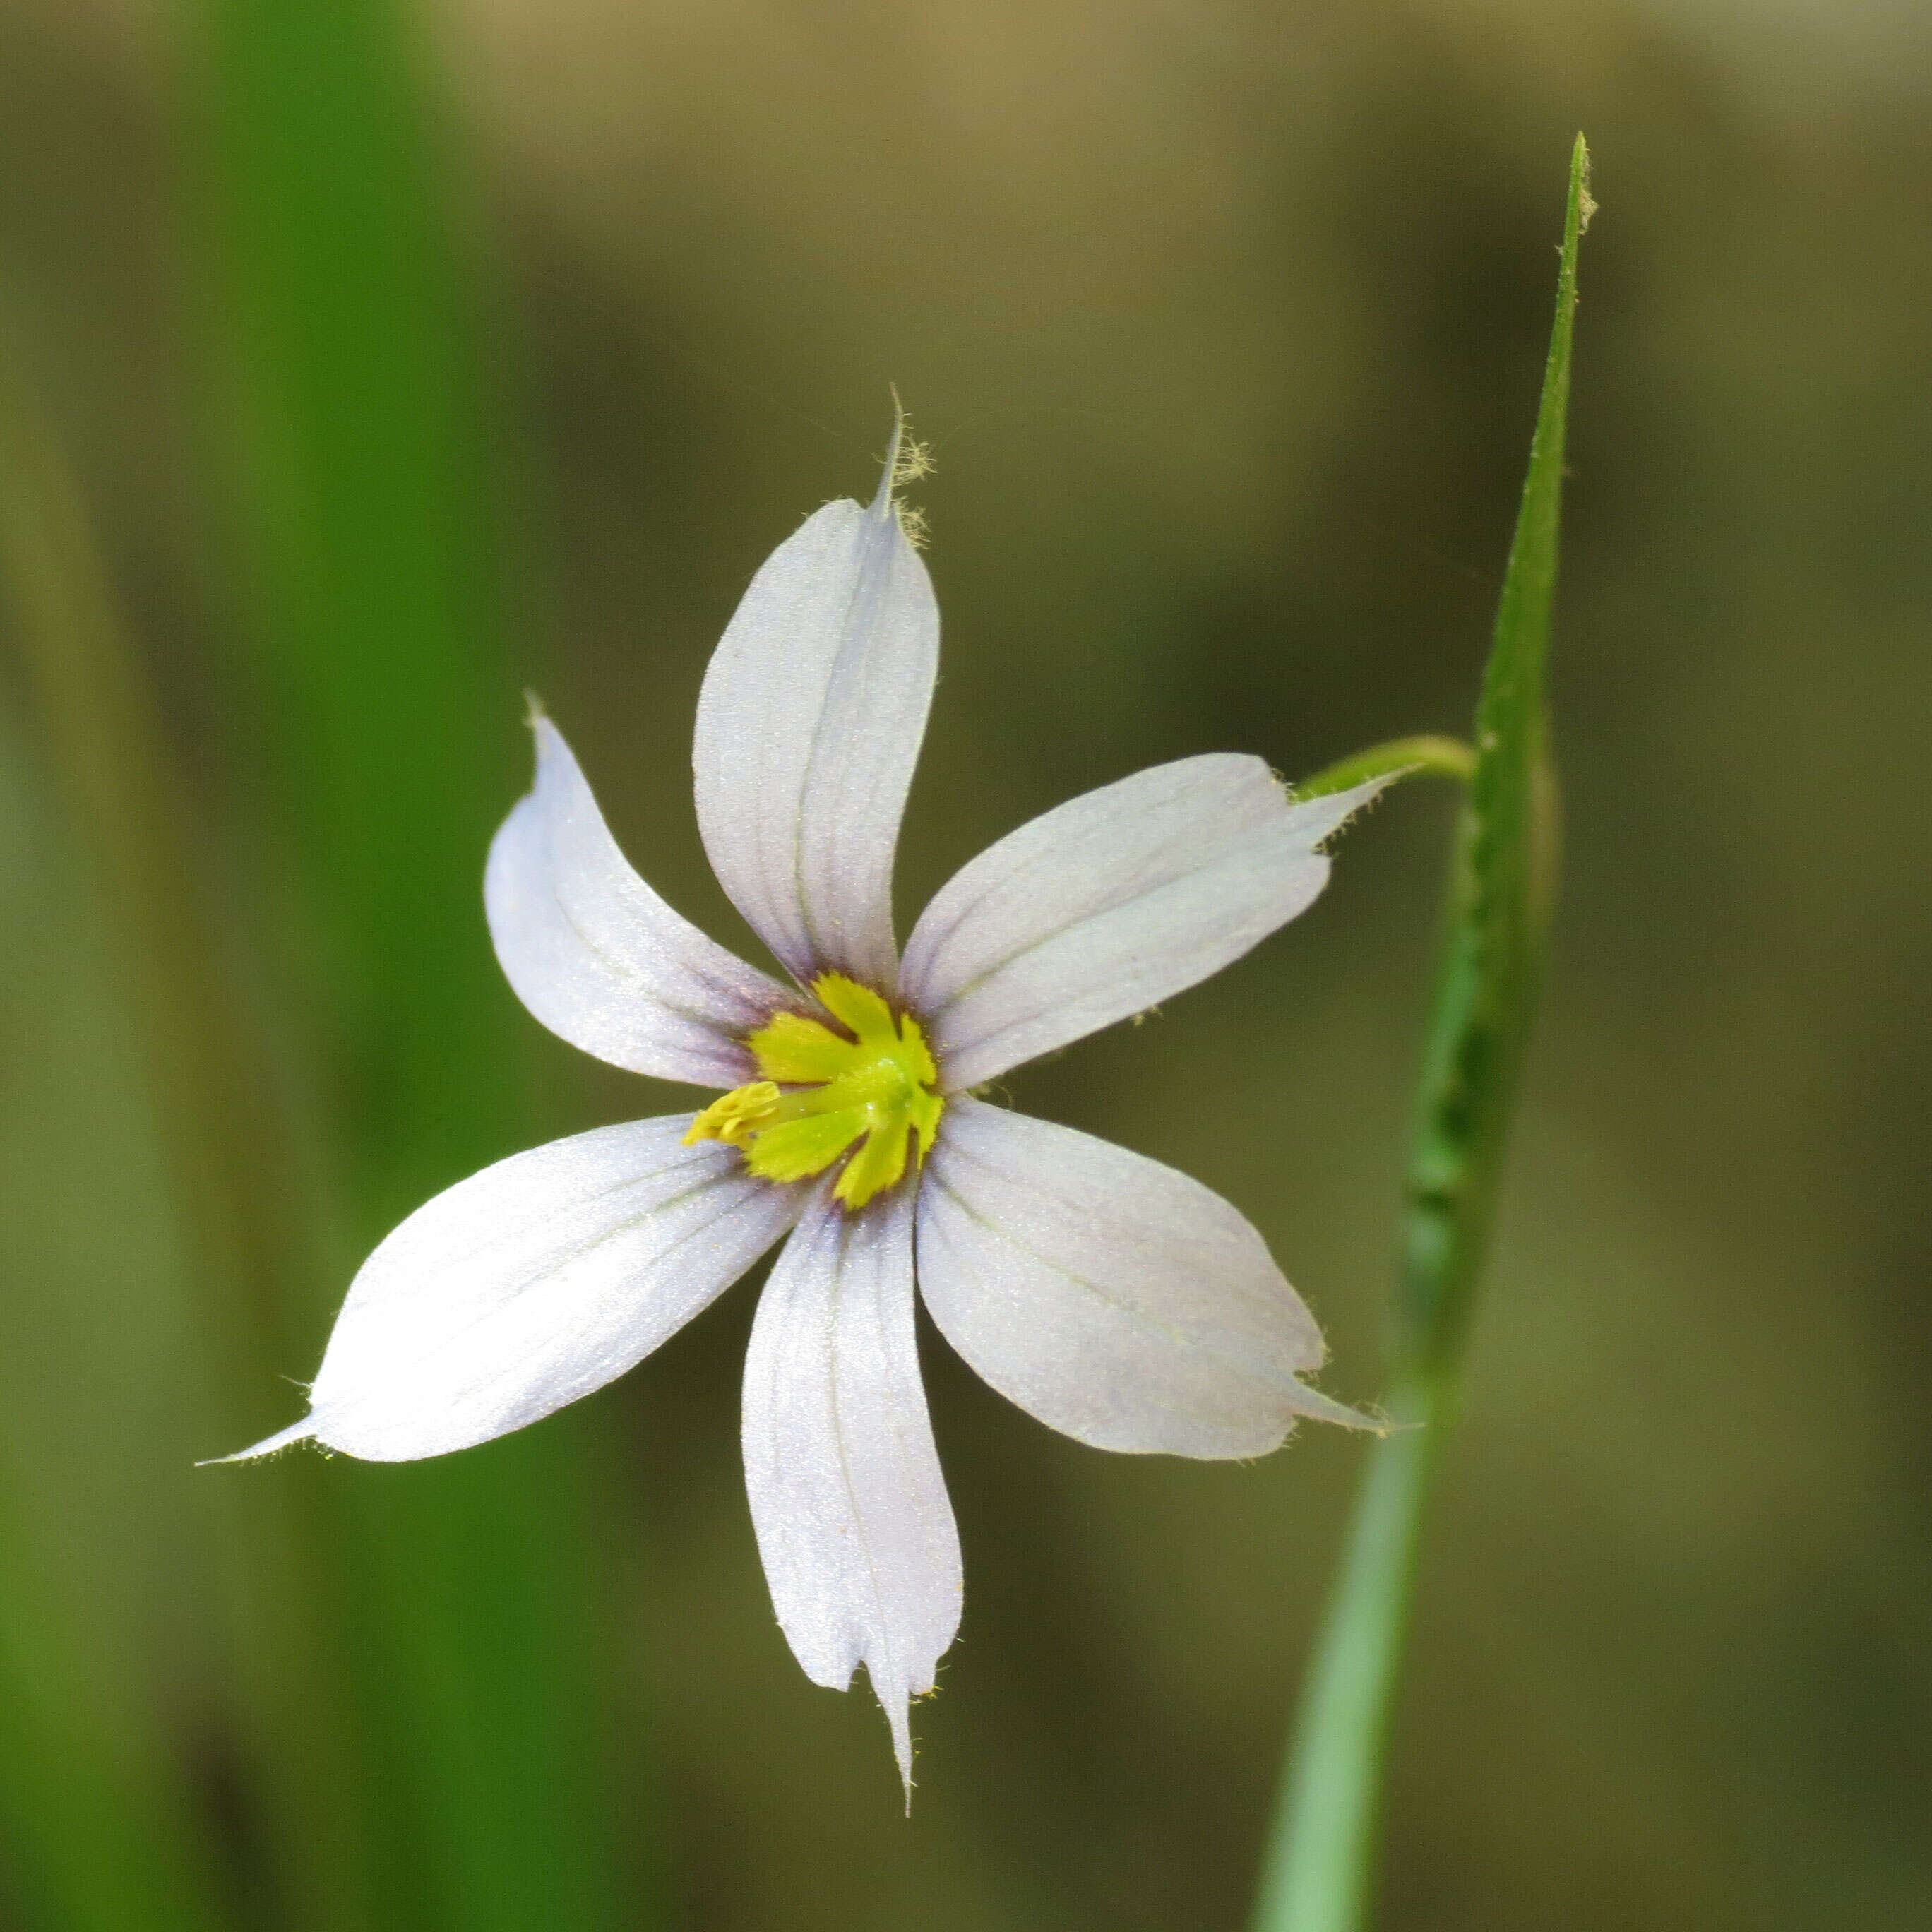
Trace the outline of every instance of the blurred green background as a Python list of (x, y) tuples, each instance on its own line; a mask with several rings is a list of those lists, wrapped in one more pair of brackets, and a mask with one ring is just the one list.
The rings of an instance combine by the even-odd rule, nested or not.
[[(1413, 730), (1467, 728), (1541, 371), (1565, 166), (1580, 126), (1595, 152), (1556, 666), (1568, 871), (1499, 1252), (1431, 1540), (1396, 1758), (1383, 1923), (1394, 1932), (1902, 1926), (1932, 1916), (1932, 31), (1922, 9), (1726, 1), (451, 0), (398, 22), (376, 0), (0, 0), (0, 1924), (38, 1928), (1232, 1929), (1242, 1924), (1286, 1715), (1362, 1448), (1309, 1430), (1253, 1467), (1106, 1457), (1051, 1436), (924, 1338), (968, 1573), (963, 1636), (916, 1714), (920, 1788), (902, 1820), (874, 1706), (809, 1685), (775, 1627), (737, 1462), (737, 1378), (753, 1297), (741, 1289), (618, 1385), (524, 1434), (442, 1464), (194, 1469), (296, 1414), (360, 1254), (409, 1206), (484, 1161), (564, 1132), (687, 1103), (584, 1059), (523, 1016), (490, 959), (478, 893), (489, 830), (522, 788), (520, 689), (542, 692), (634, 860), (679, 908), (751, 946), (703, 865), (689, 803), (688, 733), (710, 646), (750, 572), (826, 498), (872, 488), (896, 382), (940, 462), (918, 498), (946, 622), (946, 658), (902, 852), (901, 925), (956, 865), (1006, 829), (1139, 764), (1215, 748), (1257, 752), (1289, 775)], [(1370, 1398), (1449, 801), (1412, 788), (1351, 832), (1309, 917), (1152, 1022), (1086, 1042), (1010, 1082), (1018, 1103), (1168, 1160), (1233, 1198), (1267, 1234), (1330, 1332), (1328, 1382)]]

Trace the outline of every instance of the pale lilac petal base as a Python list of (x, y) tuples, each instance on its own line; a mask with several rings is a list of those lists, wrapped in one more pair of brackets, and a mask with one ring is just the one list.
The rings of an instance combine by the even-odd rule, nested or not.
[(1297, 806), (1258, 758), (1213, 754), (1151, 768), (1068, 802), (1008, 835), (962, 869), (928, 905), (908, 943), (900, 981), (905, 999), (926, 1020), (949, 1090), (968, 1090), (1018, 1064), (1151, 1006), (1215, 973), (1307, 908), (1326, 884), (1330, 862), (1316, 846), (1383, 783)]
[(1259, 1234), (1222, 1198), (1175, 1170), (1082, 1133), (962, 1096), (950, 1103), (920, 1189), (917, 1238), (919, 1287), (937, 1325), (958, 1353), (990, 1384), (1048, 1425), (1099, 1448), (1214, 1458), (1257, 1456), (1278, 1446), (1299, 1414), (1364, 1424), (1367, 1420), (1300, 1384), (1298, 1375), (1319, 1366), (1324, 1349), (1313, 1317), (1275, 1265)]
[(257, 1454), (306, 1437), (368, 1460), (405, 1461), (465, 1448), (530, 1423), (613, 1379), (653, 1349), (739, 1279), (799, 1216), (804, 1194), (749, 1177), (737, 1152), (715, 1142), (682, 1145), (692, 1116), (682, 1114), (596, 1130), (502, 1160), (436, 1196), (400, 1225), (371, 1255), (353, 1282), (311, 1390), (309, 1417), (243, 1454)]
[(745, 1372), (743, 1442), (748, 1492), (761, 1556), (780, 1624), (806, 1674), (816, 1683), (844, 1690), (862, 1663), (891, 1725), (899, 1766), (910, 1792), (910, 1700), (932, 1689), (937, 1660), (953, 1640), (961, 1612), (962, 1572), (957, 1533), (934, 1448), (917, 1360), (914, 1322), (913, 1191), (901, 1188), (861, 1214), (846, 1214), (822, 1187), (773, 1268), (755, 1318)]
[(734, 1087), (756, 1072), (741, 1039), (795, 996), (719, 946), (670, 908), (627, 864), (611, 836), (574, 758), (556, 728), (541, 715), (532, 720), (538, 760), (534, 788), (512, 811), (492, 844), (485, 876), (485, 908), (498, 958), (512, 987), (531, 1012), (554, 1033), (605, 1061), (641, 1073), (712, 1087)]

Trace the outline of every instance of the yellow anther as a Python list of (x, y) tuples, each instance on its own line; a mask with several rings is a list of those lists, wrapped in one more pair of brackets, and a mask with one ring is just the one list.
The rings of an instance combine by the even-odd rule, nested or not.
[(831, 1021), (847, 1028), (850, 1038), (820, 1018), (788, 1011), (780, 1012), (746, 1042), (766, 1078), (724, 1095), (697, 1118), (686, 1141), (716, 1138), (743, 1148), (750, 1171), (776, 1181), (792, 1183), (823, 1172), (850, 1153), (834, 1189), (836, 1198), (855, 1210), (899, 1180), (928, 1152), (945, 1102), (937, 1090), (938, 1070), (918, 1023), (909, 1015), (896, 1016), (880, 994), (840, 974), (826, 974), (811, 987)]
[(830, 1082), (848, 1070), (853, 1044), (831, 1031), (820, 1021), (785, 1010), (752, 1036), (749, 1044), (767, 1081), (796, 1085)]
[(778, 1087), (768, 1078), (747, 1084), (725, 1094), (699, 1114), (683, 1138), (685, 1144), (694, 1144), (710, 1138), (734, 1145), (747, 1146), (758, 1129), (773, 1118), (782, 1103)]

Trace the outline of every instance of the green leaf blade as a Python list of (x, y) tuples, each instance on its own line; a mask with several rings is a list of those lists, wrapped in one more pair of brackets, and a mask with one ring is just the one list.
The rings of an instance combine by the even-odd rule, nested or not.
[[(488, 840), (526, 780), (506, 622), (499, 415), (478, 312), (485, 311), (419, 10), (396, 0), (208, 0), (202, 46), (212, 145), (209, 204), (221, 267), (218, 315), (241, 394), (244, 523), (260, 592), (250, 620), (285, 859), (304, 923), (290, 952), (325, 1094), (338, 1240), (310, 1324), (317, 1340), (359, 1257), (405, 1213), (464, 1174), (540, 1137), (518, 1075), (528, 1033), (495, 968), (479, 898)], [(364, 1853), (384, 1926), (511, 1932), (541, 1922), (590, 1932), (619, 1918), (601, 1714), (590, 1661), (596, 1552), (621, 1533), (589, 1520), (596, 1491), (586, 1419), (572, 1416), (455, 1458), (392, 1468), (334, 1462), (321, 1474), (347, 1526), (350, 1635), (360, 1664), (376, 1843)], [(289, 1480), (275, 1465), (248, 1479)]]
[(1456, 1404), (1462, 1358), (1484, 1257), (1542, 970), (1554, 880), (1556, 794), (1550, 755), (1546, 678), (1556, 584), (1580, 240), (1591, 213), (1588, 153), (1580, 135), (1573, 151), (1554, 322), (1526, 482), (1475, 720), (1475, 758), (1451, 856), (1446, 932), (1429, 1025), (1404, 1198), (1388, 1411), (1398, 1427), (1371, 1448), (1345, 1550), (1310, 1661), (1258, 1895), (1253, 1932), (1360, 1932), (1369, 1924), (1384, 1768), (1429, 1495)]
[(1397, 1363), (1444, 1370), (1459, 1355), (1487, 1244), (1503, 1156), (1540, 985), (1554, 887), (1557, 812), (1548, 717), (1547, 676), (1557, 580), (1580, 238), (1591, 214), (1588, 150), (1580, 134), (1573, 151), (1553, 325), (1526, 479), (1474, 723), (1476, 761), (1458, 834), (1447, 938), (1432, 1020), (1408, 1181)]

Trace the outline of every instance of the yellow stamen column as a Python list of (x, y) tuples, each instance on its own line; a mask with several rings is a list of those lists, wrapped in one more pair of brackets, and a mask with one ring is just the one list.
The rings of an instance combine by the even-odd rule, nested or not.
[(823, 1172), (853, 1150), (833, 1190), (847, 1208), (857, 1209), (924, 1160), (944, 1107), (936, 1066), (919, 1023), (909, 1013), (896, 1016), (880, 994), (838, 973), (826, 973), (813, 981), (811, 990), (833, 1019), (850, 1030), (849, 1039), (815, 1017), (781, 1012), (746, 1040), (764, 1078), (727, 1093), (698, 1116), (686, 1137), (688, 1144), (715, 1138), (743, 1148), (750, 1171), (777, 1181), (794, 1181)]

